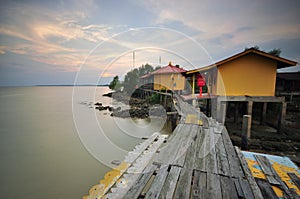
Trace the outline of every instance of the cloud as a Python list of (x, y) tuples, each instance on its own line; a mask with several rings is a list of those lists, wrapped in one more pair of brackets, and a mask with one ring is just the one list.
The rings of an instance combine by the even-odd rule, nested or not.
[[(300, 5), (299, 1), (292, 0), (287, 3), (277, 0), (272, 1), (272, 3), (258, 0), (242, 2), (238, 0), (223, 1), (211, 0), (192, 0), (182, 1), (176, 0), (172, 1), (162, 0), (137, 1), (129, 0), (120, 3), (118, 8), (113, 2), (69, 0), (39, 1), (41, 2), (29, 1), (23, 2), (14, 0), (0, 5), (0, 35), (1, 39), (0, 54), (4, 60), (7, 56), (24, 57), (36, 63), (41, 63), (39, 67), (52, 66), (46, 70), (76, 72), (81, 67), (85, 67), (89, 71), (104, 72), (105, 75), (123, 75), (132, 68), (132, 50), (136, 50), (136, 67), (146, 63), (158, 66), (158, 57), (162, 57), (163, 65), (171, 61), (187, 68), (198, 67), (209, 64), (215, 59), (224, 58), (229, 55), (240, 51), (247, 47), (255, 45), (271, 48), (282, 48), (283, 52), (293, 52), (292, 57), (299, 59), (299, 51), (300, 29), (298, 9)], [(23, 67), (31, 69), (30, 62), (26, 62)], [(149, 28), (136, 28), (136, 26), (152, 26)], [(284, 44), (284, 49), (278, 44)]]
[[(90, 50), (100, 43), (110, 38), (115, 29), (123, 28), (125, 26), (113, 26), (102, 24), (91, 24), (87, 22), (87, 15), (83, 12), (75, 10), (68, 11), (67, 9), (63, 11), (59, 10), (55, 11), (48, 8), (37, 5), (16, 4), (13, 8), (9, 7), (2, 13), (7, 20), (2, 22), (0, 28), (0, 33), (6, 42), (7, 44), (0, 49), (2, 54), (5, 52), (1, 49), (12, 52), (16, 54), (25, 55), (35, 61), (47, 64), (54, 65), (56, 70), (59, 65), (62, 70), (71, 70), (66, 68), (69, 67), (74, 71), (82, 63), (85, 57), (89, 54)], [(72, 45), (72, 43), (86, 43), (85, 47)]]
[(197, 38), (201, 40), (207, 40), (214, 39), (228, 35), (232, 35), (232, 37), (224, 40), (223, 45), (234, 42), (234, 44), (244, 43), (253, 40), (259, 42), (273, 40), (286, 37), (299, 38), (300, 32), (299, 15), (297, 10), (299, 6), (299, 1), (294, 1), (284, 2), (277, 0), (271, 2), (273, 3), (258, 1), (240, 1), (236, 0), (226, 1), (207, 0), (197, 1), (198, 0), (178, 1), (180, 0), (170, 2), (166, 0), (156, 1), (147, 1), (145, 6), (154, 12), (158, 16), (156, 20), (156, 24), (165, 24), (169, 22), (176, 21), (180, 22), (187, 26), (199, 31)]
[(6, 46), (0, 46), (0, 55), (6, 54), (5, 53), (5, 52), (7, 48)]

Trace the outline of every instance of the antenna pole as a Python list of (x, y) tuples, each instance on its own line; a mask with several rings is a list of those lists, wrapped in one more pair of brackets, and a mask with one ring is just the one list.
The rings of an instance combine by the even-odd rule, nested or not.
[(159, 66), (161, 66), (161, 56), (159, 56)]
[(135, 66), (135, 51), (133, 51), (133, 69)]

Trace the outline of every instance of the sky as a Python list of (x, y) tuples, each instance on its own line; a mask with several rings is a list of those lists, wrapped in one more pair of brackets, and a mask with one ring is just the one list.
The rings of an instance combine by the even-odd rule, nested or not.
[[(282, 57), (300, 62), (300, 0), (254, 0), (250, 1), (240, 0), (188, 0), (184, 1), (174, 0), (146, 1), (126, 0), (122, 1), (66, 0), (39, 1), (35, 0), (12, 0), (0, 2), (0, 86), (15, 86), (79, 84), (107, 84), (116, 74), (122, 79), (127, 72), (146, 63), (156, 66), (165, 66), (171, 61), (174, 65), (178, 64), (185, 69), (193, 69), (202, 67), (243, 51), (246, 47), (259, 46), (261, 50), (269, 51), (275, 48), (280, 48)], [(299, 65), (286, 71), (300, 71)]]

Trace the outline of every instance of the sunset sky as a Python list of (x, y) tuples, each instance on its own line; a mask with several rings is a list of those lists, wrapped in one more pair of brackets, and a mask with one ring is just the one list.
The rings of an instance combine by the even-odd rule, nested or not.
[[(242, 51), (247, 47), (258, 45), (261, 50), (269, 51), (275, 48), (280, 48), (282, 52), (281, 56), (300, 63), (300, 16), (299, 12), (300, 0), (254, 0), (250, 1), (236, 0), (219, 1), (215, 0), (204, 0), (186, 1), (172, 0), (146, 1), (126, 0), (122, 1), (64, 0), (41, 1), (31, 0), (27, 1), (13, 0), (0, 2), (0, 86), (59, 84), (101, 84), (109, 82), (113, 76), (118, 75), (122, 77), (132, 68), (148, 63), (154, 66), (159, 65), (160, 56), (162, 65), (167, 65), (169, 61), (187, 69), (199, 68), (220, 60)], [(300, 70), (298, 64), (292, 71)], [(133, 52), (135, 53), (136, 60), (133, 64)], [(76, 80), (76, 75), (80, 76), (80, 80)]]

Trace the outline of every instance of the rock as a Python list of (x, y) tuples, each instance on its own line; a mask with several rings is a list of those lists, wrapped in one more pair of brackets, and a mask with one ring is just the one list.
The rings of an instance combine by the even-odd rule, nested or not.
[(101, 96), (112, 97), (113, 92), (112, 94), (112, 92), (104, 94)]
[(119, 160), (114, 160), (110, 163), (117, 166), (120, 165), (121, 161)]

